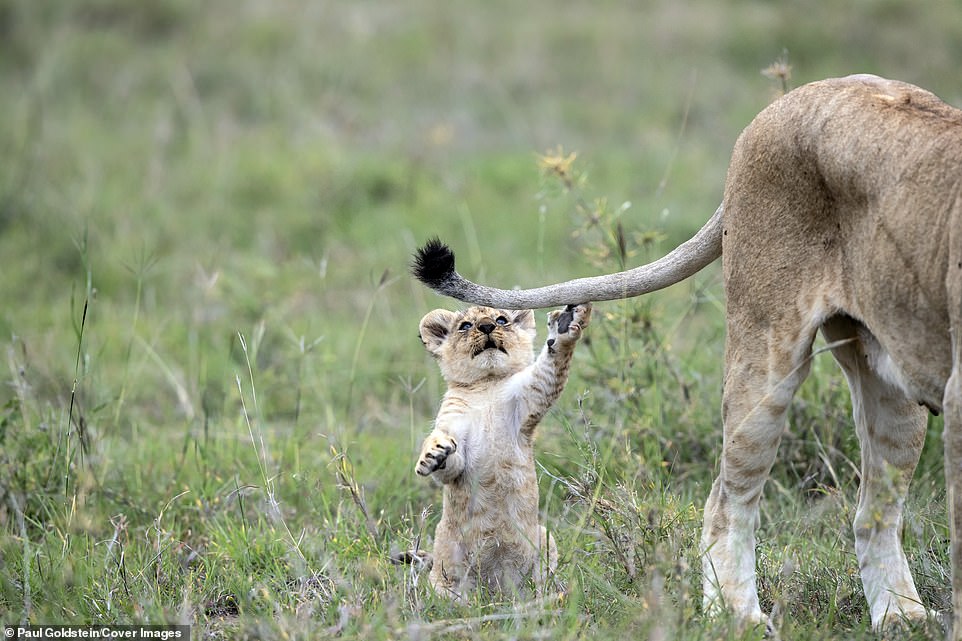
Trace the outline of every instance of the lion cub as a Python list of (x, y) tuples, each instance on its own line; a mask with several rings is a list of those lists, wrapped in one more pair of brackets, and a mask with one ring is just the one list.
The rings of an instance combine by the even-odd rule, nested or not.
[(420, 339), (437, 361), (448, 386), (431, 433), (424, 441), (416, 467), (417, 475), (430, 476), (443, 485), (443, 511), (436, 530), (430, 583), (438, 593), (458, 598), (481, 585), (498, 593), (509, 594), (523, 590), (523, 582), (530, 576), (539, 588), (556, 567), (558, 555), (555, 541), (538, 522), (539, 496), (533, 451), (535, 428), (565, 386), (574, 347), (590, 318), (590, 303), (551, 312), (548, 316), (548, 338), (536, 361), (532, 349), (536, 332), (533, 312), (474, 307), (460, 313), (437, 309), (425, 315), (420, 324)]

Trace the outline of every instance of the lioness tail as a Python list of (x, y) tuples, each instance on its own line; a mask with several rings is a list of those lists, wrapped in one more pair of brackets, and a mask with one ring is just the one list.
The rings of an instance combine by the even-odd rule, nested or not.
[(535, 309), (587, 302), (618, 299), (642, 295), (672, 285), (696, 273), (719, 257), (722, 252), (722, 231), (723, 205), (719, 205), (715, 213), (693, 237), (662, 258), (648, 264), (625, 271), (602, 276), (582, 278), (534, 289), (506, 290), (479, 285), (462, 277), (455, 269), (454, 252), (437, 238), (431, 239), (416, 252), (412, 265), (412, 273), (420, 281), (437, 292), (466, 302), (505, 309)]

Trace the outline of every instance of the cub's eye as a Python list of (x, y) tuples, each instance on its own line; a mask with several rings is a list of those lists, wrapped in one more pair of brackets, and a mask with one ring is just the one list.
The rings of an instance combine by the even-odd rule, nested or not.
[(466, 321), (461, 323), (458, 327), (459, 331), (465, 331), (469, 330), (472, 326), (472, 323)]
[(499, 316), (496, 320), (496, 323), (503, 326), (508, 324), (508, 322), (507, 318), (503, 316)]

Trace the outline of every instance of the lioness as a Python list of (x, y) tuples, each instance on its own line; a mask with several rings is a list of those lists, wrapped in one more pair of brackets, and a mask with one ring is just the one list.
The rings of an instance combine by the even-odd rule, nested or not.
[(730, 163), (722, 205), (695, 236), (662, 259), (625, 272), (530, 290), (495, 290), (466, 281), (455, 272), (453, 255), (438, 240), (421, 249), (414, 264), (416, 277), (441, 293), (478, 304), (529, 308), (640, 295), (681, 281), (722, 255), (727, 308), (727, 333), (722, 414), (724, 438), (720, 469), (705, 507), (702, 539), (704, 598), (708, 611), (726, 606), (745, 621), (765, 622), (756, 591), (754, 533), (763, 485), (773, 464), (792, 396), (808, 373), (812, 342), (821, 329), (849, 383), (861, 453), (861, 484), (854, 528), (860, 574), (875, 629), (899, 617), (926, 618), (900, 542), (901, 508), (923, 444), (927, 410), (945, 413), (944, 450), (950, 526), (955, 639), (962, 639), (962, 258), (962, 112), (916, 86), (866, 75), (814, 82), (788, 93), (763, 110), (738, 138)]
[(423, 316), (418, 333), (428, 352), (435, 357), (448, 386), (431, 433), (425, 438), (415, 469), (418, 475), (431, 477), (443, 485), (443, 512), (435, 536), (430, 584), (439, 594), (459, 599), (480, 585), (505, 596), (520, 592), (529, 576), (539, 589), (556, 568), (558, 556), (555, 540), (538, 521), (539, 495), (533, 449), (536, 427), (565, 386), (574, 349), (590, 319), (589, 303), (551, 312), (548, 316), (548, 336), (538, 358), (534, 359), (532, 345), (536, 333), (533, 311), (515, 312), (476, 306), (462, 312), (437, 309)]

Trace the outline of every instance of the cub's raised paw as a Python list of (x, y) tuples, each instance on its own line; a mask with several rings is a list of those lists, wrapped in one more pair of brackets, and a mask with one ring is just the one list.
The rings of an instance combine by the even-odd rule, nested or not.
[(427, 476), (436, 471), (445, 469), (448, 457), (457, 451), (457, 441), (451, 436), (444, 434), (430, 434), (424, 443), (415, 470), (418, 475)]
[(591, 307), (590, 302), (578, 305), (568, 305), (562, 310), (554, 310), (548, 314), (548, 336), (547, 343), (549, 347), (553, 347), (556, 343), (565, 344), (572, 344), (580, 338), (582, 331), (590, 323)]

